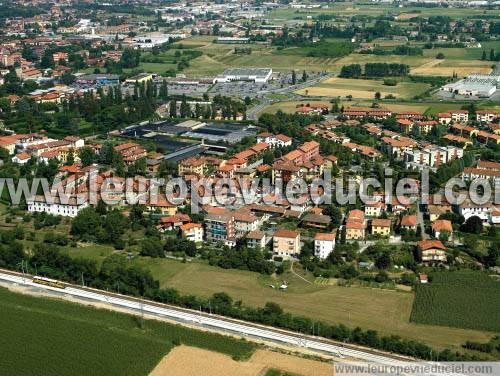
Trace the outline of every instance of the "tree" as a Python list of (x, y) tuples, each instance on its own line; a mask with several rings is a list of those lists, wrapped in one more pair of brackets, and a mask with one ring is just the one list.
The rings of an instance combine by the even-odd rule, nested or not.
[(440, 52), (436, 55), (436, 59), (444, 59), (445, 57), (445, 55), (441, 52)]
[(345, 78), (359, 78), (362, 74), (362, 69), (360, 64), (350, 64), (352, 65), (348, 65), (342, 66), (339, 76)]
[(307, 74), (305, 70), (304, 70), (302, 74), (302, 82), (306, 82), (307, 80)]
[(157, 257), (161, 258), (165, 257), (164, 251), (163, 250), (163, 246), (158, 238), (147, 238), (141, 241), (141, 248), (140, 254), (143, 256)]
[(342, 214), (340, 210), (337, 206), (333, 205), (330, 205), (324, 209), (323, 213), (326, 215), (330, 216), (332, 223), (331, 221), (332, 226), (337, 227), (341, 224), (342, 218)]
[(487, 54), (485, 50), (484, 51), (483, 49), (482, 54), (481, 60), (485, 61), (487, 58)]
[(80, 159), (83, 166), (84, 167), (91, 165), (96, 162), (97, 157), (95, 153), (92, 148), (88, 147), (84, 147), (80, 149), (78, 154), (79, 154)]
[(495, 50), (492, 48), (490, 51), (490, 56), (489, 60), (491, 61), (495, 61), (496, 60), (495, 57)]
[(54, 68), (55, 66), (55, 64), (53, 58), (52, 53), (50, 49), (47, 49), (40, 62), (40, 67), (43, 69)]
[(183, 118), (187, 118), (191, 117), (191, 111), (190, 106), (187, 102), (186, 96), (184, 95), (183, 94), (180, 109), (180, 116)]
[(497, 243), (493, 245), (488, 249), (488, 254), (485, 258), (484, 262), (486, 267), (493, 267), (498, 265), (499, 263), (500, 251), (498, 243)]
[(160, 87), (159, 94), (159, 98), (163, 100), (167, 100), (168, 98), (168, 86), (166, 80), (163, 80), (161, 85)]
[(170, 103), (169, 107), (169, 111), (170, 117), (177, 117), (177, 104), (176, 100), (171, 100)]
[(292, 85), (295, 85), (296, 83), (296, 74), (295, 70), (292, 70)]
[(483, 230), (483, 224), (481, 219), (477, 216), (470, 216), (460, 228), (462, 232), (477, 234), (481, 234)]
[(380, 92), (376, 92), (374, 96), (375, 100), (380, 100), (381, 98), (381, 94)]
[(375, 266), (379, 269), (387, 269), (390, 267), (391, 263), (391, 259), (389, 253), (390, 252), (384, 251), (383, 252), (379, 254), (375, 260)]
[(99, 216), (93, 208), (85, 208), (78, 212), (77, 216), (73, 219), (70, 232), (75, 238), (79, 238), (87, 240), (94, 238), (96, 233), (96, 229), (101, 226), (101, 220)]
[(448, 231), (441, 231), (439, 235), (439, 240), (444, 243), (445, 241), (446, 243), (449, 239), (450, 235)]

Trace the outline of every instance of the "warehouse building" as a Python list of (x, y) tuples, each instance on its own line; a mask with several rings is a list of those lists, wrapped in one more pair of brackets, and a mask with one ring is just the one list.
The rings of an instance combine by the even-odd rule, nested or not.
[(486, 97), (491, 97), (497, 90), (500, 86), (500, 75), (496, 74), (471, 74), (466, 78), (443, 86), (440, 90), (447, 92), (463, 96)]
[(259, 83), (266, 83), (271, 77), (273, 72), (271, 68), (233, 68), (225, 70), (223, 74), (214, 78), (214, 83), (224, 83), (236, 81), (249, 81)]

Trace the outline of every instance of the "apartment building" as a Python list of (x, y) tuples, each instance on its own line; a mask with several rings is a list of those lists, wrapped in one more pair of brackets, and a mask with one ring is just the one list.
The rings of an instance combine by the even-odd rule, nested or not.
[(203, 242), (203, 237), (204, 233), (202, 225), (197, 223), (188, 223), (180, 226), (182, 237), (186, 239), (194, 242), (199, 244)]
[(335, 248), (335, 244), (336, 234), (334, 233), (316, 233), (314, 240), (314, 255), (320, 259), (323, 260), (327, 258)]
[(274, 233), (273, 238), (273, 252), (278, 255), (283, 256), (297, 256), (300, 252), (301, 248), (300, 239), (300, 233), (290, 230), (283, 229), (279, 229)]
[(205, 230), (205, 234), (207, 241), (212, 242), (221, 242), (226, 245), (231, 247), (235, 245), (235, 227), (234, 220), (233, 216), (224, 214), (209, 214), (204, 218)]
[(425, 168), (429, 168), (433, 170), (437, 169), (441, 165), (462, 157), (463, 155), (463, 149), (455, 146), (441, 146), (431, 145), (421, 149), (416, 149), (405, 153), (406, 168), (421, 170)]

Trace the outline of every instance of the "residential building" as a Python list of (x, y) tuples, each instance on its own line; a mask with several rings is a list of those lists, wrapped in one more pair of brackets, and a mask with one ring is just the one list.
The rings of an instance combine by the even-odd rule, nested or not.
[(32, 213), (39, 212), (44, 212), (48, 214), (72, 217), (76, 217), (79, 211), (87, 207), (88, 207), (88, 200), (81, 200), (76, 196), (69, 195), (65, 198), (60, 198), (60, 196), (55, 196), (48, 200), (47, 201), (44, 195), (38, 195), (27, 200), (28, 208), (28, 212)]
[(200, 224), (190, 222), (192, 223), (187, 223), (180, 226), (182, 237), (199, 244), (203, 242), (203, 234), (204, 236), (203, 226)]
[(364, 212), (366, 216), (371, 217), (379, 217), (382, 213), (382, 212), (385, 208), (385, 204), (381, 201), (377, 201), (375, 202), (367, 203), (364, 208)]
[(246, 238), (247, 242), (247, 247), (250, 248), (257, 248), (264, 249), (266, 245), (266, 236), (265, 232), (261, 231), (252, 231), (247, 234)]
[(249, 212), (241, 211), (236, 211), (231, 213), (234, 219), (234, 224), (235, 234), (237, 238), (242, 237), (249, 232), (258, 230), (260, 226), (260, 222), (258, 218), (254, 215)]
[(234, 220), (233, 216), (224, 214), (209, 214), (204, 218), (205, 228), (205, 233), (207, 241), (212, 242), (221, 242), (226, 245), (231, 247), (235, 245), (235, 227)]
[(467, 110), (454, 110), (450, 112), (452, 120), (452, 121), (460, 123), (467, 123), (469, 119), (469, 114)]
[(336, 233), (316, 233), (314, 240), (314, 255), (322, 260), (326, 259), (335, 248), (335, 243)]
[(417, 216), (415, 215), (407, 215), (401, 217), (399, 223), (400, 229), (403, 229), (409, 231), (411, 230), (416, 231), (417, 227)]
[(441, 234), (444, 232), (448, 234), (448, 238), (445, 240), (450, 240), (451, 237), (453, 233), (453, 229), (451, 221), (442, 219), (441, 220), (437, 220), (433, 222), (431, 226), (433, 234), (435, 238), (439, 239)]
[(345, 227), (346, 229), (346, 240), (350, 240), (363, 239), (365, 236), (364, 212), (358, 209), (354, 209), (349, 212), (347, 218)]
[(189, 215), (180, 213), (181, 214), (177, 214), (170, 216), (162, 217), (161, 216), (159, 225), (157, 226), (159, 230), (166, 231), (174, 230), (179, 228), (183, 225), (192, 222), (192, 221)]
[(467, 199), (459, 205), (454, 205), (453, 210), (460, 215), (462, 215), (464, 218), (466, 220), (473, 216), (479, 217), (484, 223), (488, 223), (490, 218), (491, 212), (494, 211), (494, 207), (492, 203), (488, 202), (484, 204), (477, 204), (470, 200), (471, 199)]
[(446, 252), (445, 254), (446, 248), (441, 241), (437, 240), (424, 240), (417, 242), (417, 247), (421, 255), (422, 262), (428, 264), (439, 263), (443, 263), (447, 261)]
[(498, 115), (495, 111), (487, 110), (479, 110), (481, 111), (476, 111), (476, 121), (483, 123), (490, 123), (498, 117)]
[(463, 149), (455, 146), (441, 146), (431, 145), (421, 149), (416, 149), (409, 152), (405, 152), (405, 160), (407, 168), (411, 168), (421, 170), (425, 168), (429, 168), (435, 170), (441, 165), (463, 156)]
[(301, 248), (300, 239), (300, 233), (291, 230), (283, 229), (279, 229), (274, 233), (273, 238), (273, 252), (278, 255), (283, 256), (297, 256), (300, 252)]
[(274, 135), (268, 132), (264, 132), (257, 135), (257, 143), (261, 143), (264, 142), (268, 144), (271, 148), (276, 148), (276, 147), (280, 148), (282, 147), (291, 146), (292, 144), (292, 138), (282, 134)]
[(373, 219), (371, 222), (371, 234), (373, 235), (377, 235), (385, 237), (389, 236), (391, 232), (391, 220), (389, 219), (380, 219), (376, 218), (378, 219)]
[(331, 218), (329, 216), (320, 214), (308, 214), (306, 215), (305, 215), (302, 221), (303, 225), (308, 227), (312, 227), (316, 228), (325, 229), (329, 227), (331, 222)]

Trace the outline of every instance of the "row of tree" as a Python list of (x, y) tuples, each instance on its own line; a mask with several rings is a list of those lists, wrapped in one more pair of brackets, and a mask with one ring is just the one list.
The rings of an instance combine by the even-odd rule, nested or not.
[(363, 76), (366, 77), (394, 77), (392, 76), (403, 77), (409, 74), (410, 70), (409, 66), (405, 64), (391, 63), (367, 63), (364, 67), (364, 75), (360, 64), (356, 64), (346, 65), (342, 67), (339, 76), (345, 78), (359, 78)]

